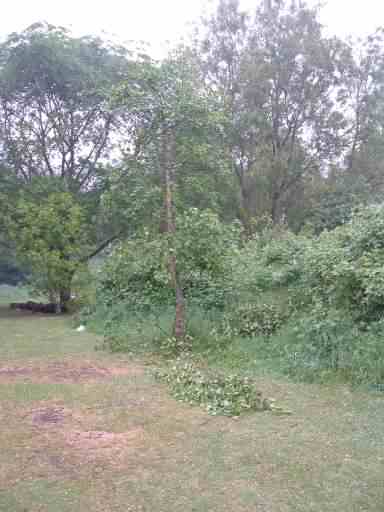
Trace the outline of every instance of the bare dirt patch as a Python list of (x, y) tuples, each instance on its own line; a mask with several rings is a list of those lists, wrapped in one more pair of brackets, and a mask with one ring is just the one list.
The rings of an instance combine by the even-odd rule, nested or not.
[(136, 376), (143, 373), (143, 369), (136, 367), (103, 367), (94, 365), (90, 363), (85, 363), (81, 365), (77, 365), (72, 363), (57, 362), (44, 366), (31, 366), (16, 367), (6, 366), (0, 367), (0, 383), (13, 382), (21, 380), (42, 383), (59, 383), (68, 382), (76, 383), (88, 381), (97, 381), (120, 376)]
[[(28, 478), (73, 479), (85, 478), (105, 470), (116, 471), (129, 469), (133, 471), (151, 451), (153, 443), (150, 435), (144, 427), (130, 420), (130, 414), (118, 425), (103, 421), (104, 413), (86, 408), (74, 408), (66, 406), (61, 402), (52, 400), (32, 403), (28, 410), (23, 407), (9, 411), (10, 421), (3, 436), (13, 442), (5, 444), (8, 455), (0, 454), (0, 487), (22, 481)], [(19, 432), (18, 438), (14, 439), (11, 432)]]
[(32, 420), (33, 424), (38, 425), (49, 425), (61, 423), (65, 420), (66, 415), (65, 414), (65, 409), (56, 407), (47, 407), (41, 409), (35, 410), (32, 415)]
[(126, 426), (126, 431), (116, 432), (100, 430), (86, 430), (86, 426), (77, 425), (75, 421), (66, 424), (52, 425), (51, 429), (46, 429), (41, 443), (47, 447), (46, 453), (41, 453), (39, 457), (46, 458), (47, 452), (51, 455), (45, 462), (54, 472), (56, 464), (61, 469), (73, 474), (92, 473), (99, 467), (106, 469), (121, 469), (137, 465), (142, 455), (147, 452), (150, 444), (144, 428)]
[(143, 445), (145, 438), (145, 431), (141, 428), (136, 428), (129, 431), (119, 433), (104, 431), (87, 431), (67, 430), (63, 432), (64, 442), (76, 455), (90, 462), (94, 461), (101, 458), (107, 461), (116, 463), (118, 461), (126, 458), (129, 453), (133, 454), (139, 447)]

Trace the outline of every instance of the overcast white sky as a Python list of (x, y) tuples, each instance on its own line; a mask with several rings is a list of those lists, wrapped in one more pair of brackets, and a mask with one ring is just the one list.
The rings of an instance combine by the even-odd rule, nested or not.
[[(105, 32), (118, 36), (121, 41), (136, 40), (149, 41), (155, 49), (164, 48), (163, 42), (167, 40), (174, 41), (186, 33), (186, 24), (195, 19), (215, 0), (9, 0), (4, 2), (0, 22), (0, 39), (12, 32), (22, 30), (34, 22), (42, 20), (55, 24), (72, 28), (77, 35)], [(321, 20), (329, 29), (330, 33), (344, 36), (349, 34), (362, 35), (374, 31), (380, 24), (384, 25), (384, 0), (328, 0), (327, 5), (322, 11)], [(252, 8), (256, 4), (255, 0), (241, 0), (245, 8)]]

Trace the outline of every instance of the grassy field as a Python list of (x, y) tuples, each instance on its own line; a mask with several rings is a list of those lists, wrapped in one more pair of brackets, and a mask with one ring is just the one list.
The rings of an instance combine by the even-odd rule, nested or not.
[(96, 337), (88, 332), (76, 333), (70, 319), (11, 312), (6, 306), (7, 301), (15, 299), (10, 289), (1, 288), (0, 298), (0, 511), (5, 512), (153, 512), (246, 512), (305, 512), (384, 511), (384, 395), (352, 393), (346, 388), (296, 384), (263, 374), (259, 378), (259, 388), (295, 412), (292, 416), (277, 417), (266, 412), (234, 419), (208, 416), (200, 409), (173, 401), (164, 389), (153, 380), (150, 367), (145, 361), (95, 351)]

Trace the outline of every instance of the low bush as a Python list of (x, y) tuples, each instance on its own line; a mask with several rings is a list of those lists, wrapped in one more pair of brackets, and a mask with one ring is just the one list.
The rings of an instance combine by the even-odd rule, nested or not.
[(351, 221), (331, 232), (325, 232), (312, 242), (304, 253), (300, 263), (302, 269), (299, 285), (296, 290), (295, 299), (297, 307), (302, 310), (320, 302), (325, 309), (339, 311), (340, 316), (344, 314), (352, 316), (354, 321), (374, 322), (380, 320), (384, 314), (384, 207), (371, 207), (363, 210), (352, 217)]
[(313, 382), (337, 379), (350, 382), (355, 385), (366, 384), (375, 384), (384, 382), (384, 347), (382, 341), (384, 334), (384, 326), (381, 322), (370, 326), (367, 330), (358, 325), (346, 314), (342, 315), (338, 312), (333, 313), (320, 311), (315, 311), (311, 314), (295, 318), (282, 329), (278, 335), (272, 337), (269, 342), (260, 352), (263, 356), (274, 360), (274, 366), (279, 368), (283, 372), (300, 380)]
[(278, 290), (296, 284), (302, 274), (302, 260), (311, 242), (308, 238), (279, 230), (277, 239), (271, 238), (271, 234), (265, 233), (246, 243), (241, 249), (234, 253), (229, 263), (232, 277), (231, 286), (234, 297), (241, 301), (245, 298), (252, 298), (261, 297), (265, 293), (272, 290)]
[(165, 336), (154, 338), (153, 343), (159, 353), (166, 357), (173, 357), (178, 356), (181, 354), (186, 354), (191, 352), (193, 348), (193, 338), (187, 334), (183, 339), (178, 339), (173, 336)]
[(237, 336), (238, 335), (247, 337), (264, 336), (269, 336), (277, 332), (287, 318), (287, 312), (283, 310), (276, 305), (261, 302), (254, 304), (245, 304), (238, 307), (231, 315), (230, 321)]

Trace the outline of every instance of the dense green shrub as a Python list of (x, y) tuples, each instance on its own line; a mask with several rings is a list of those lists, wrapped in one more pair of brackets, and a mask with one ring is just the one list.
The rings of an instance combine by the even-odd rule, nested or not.
[[(191, 212), (180, 220), (177, 245), (188, 309), (188, 344), (181, 346), (172, 338), (172, 315), (165, 308), (174, 301), (164, 266), (163, 247), (164, 240), (145, 237), (123, 245), (113, 254), (104, 270), (101, 296), (108, 299), (103, 301), (110, 348), (114, 350), (132, 350), (139, 337), (148, 348), (172, 357), (182, 352), (191, 351), (212, 359), (215, 352), (224, 360), (226, 352), (233, 354), (230, 343), (249, 338), (257, 352), (257, 359), (273, 360), (279, 369), (291, 375), (308, 380), (327, 379), (333, 373), (354, 382), (379, 383), (384, 380), (384, 243), (384, 208), (372, 207), (356, 213), (349, 222), (332, 231), (311, 238), (286, 232), (266, 229), (252, 240), (239, 245), (232, 227), (225, 228), (208, 212)], [(132, 324), (132, 314), (135, 310), (136, 320)], [(127, 324), (127, 309), (130, 316)]]
[(307, 237), (295, 235), (286, 231), (278, 230), (278, 238), (273, 238), (265, 233), (248, 242), (234, 254), (230, 262), (232, 279), (232, 288), (234, 293), (241, 302), (245, 298), (260, 296), (268, 291), (294, 285), (300, 278), (302, 270), (302, 260), (311, 242)]
[(116, 303), (123, 302), (132, 309), (144, 309), (171, 302), (172, 291), (169, 285), (164, 260), (164, 248), (161, 239), (153, 239), (145, 233), (142, 237), (122, 243), (116, 246), (111, 256), (107, 258), (101, 271), (100, 282), (98, 289), (98, 299), (108, 307), (113, 308)]
[(224, 318), (221, 331), (227, 335), (251, 337), (260, 336), (269, 336), (275, 333), (283, 324), (287, 317), (288, 313), (281, 305), (270, 303), (258, 302), (260, 303), (245, 303), (231, 309)]
[[(217, 216), (211, 212), (191, 209), (178, 217), (176, 234), (173, 238), (172, 244), (176, 252), (179, 278), (188, 301), (206, 308), (224, 307), (229, 282), (229, 267), (227, 261), (238, 243), (239, 231), (236, 225), (227, 226), (220, 222)], [(139, 237), (119, 244), (108, 259), (103, 269), (99, 289), (99, 298), (111, 307), (117, 301), (124, 301), (135, 309), (149, 310), (153, 307), (163, 306), (174, 302), (174, 291), (168, 275), (167, 258), (168, 235), (154, 235), (147, 232)]]
[(334, 230), (321, 235), (308, 246), (301, 260), (301, 270), (300, 286), (296, 291), (296, 301), (300, 308), (313, 304), (321, 302), (325, 308), (351, 314), (356, 321), (378, 321), (384, 313), (384, 209), (380, 207), (370, 207), (355, 215), (349, 223)]

